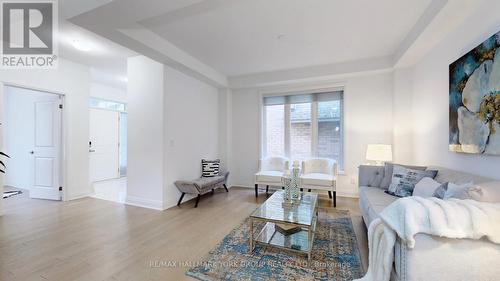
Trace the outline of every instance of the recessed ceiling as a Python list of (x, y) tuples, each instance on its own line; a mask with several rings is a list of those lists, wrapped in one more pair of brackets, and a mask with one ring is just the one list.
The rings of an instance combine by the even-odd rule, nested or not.
[[(442, 22), (453, 21), (454, 15), (470, 0), (358, 0), (354, 1), (340, 0), (152, 0), (145, 1), (128, 0), (91, 0), (92, 5), (84, 5), (79, 9), (64, 9), (75, 15), (68, 20), (116, 43), (217, 87), (250, 87), (271, 83), (285, 83), (299, 79), (311, 79), (389, 69), (425, 54), (437, 41), (421, 39), (430, 35), (443, 38), (450, 29), (432, 23), (437, 19)], [(80, 0), (63, 0), (69, 3)]]
[(359, 0), (355, 1), (335, 0), (234, 0), (228, 1), (206, 1), (139, 21), (139, 23), (193, 56), (224, 74), (230, 76), (351, 61), (390, 56), (394, 54), (399, 46), (431, 2), (431, 0)]

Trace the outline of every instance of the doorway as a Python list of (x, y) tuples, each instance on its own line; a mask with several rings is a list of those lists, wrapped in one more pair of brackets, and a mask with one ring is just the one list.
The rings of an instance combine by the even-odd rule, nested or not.
[(55, 200), (61, 200), (63, 196), (62, 149), (62, 124), (63, 96), (58, 94), (14, 86), (4, 86), (4, 118), (4, 130), (3, 139), (5, 151), (10, 157), (6, 162), (7, 170), (5, 176), (5, 191), (18, 190), (31, 198)]
[(127, 144), (127, 121), (126, 104), (118, 102), (95, 98), (91, 98), (89, 104), (89, 164), (90, 178), (94, 191), (93, 197), (122, 203), (125, 202), (126, 194)]

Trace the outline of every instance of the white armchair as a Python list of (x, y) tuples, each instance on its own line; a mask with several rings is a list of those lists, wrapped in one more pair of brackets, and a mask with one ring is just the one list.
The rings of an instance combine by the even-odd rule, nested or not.
[(338, 173), (338, 167), (337, 162), (331, 159), (319, 158), (312, 158), (314, 159), (309, 159), (302, 162), (302, 169), (300, 178), (301, 188), (304, 189), (308, 189), (309, 193), (312, 189), (317, 190), (323, 190), (328, 191), (328, 193), (331, 200), (333, 198), (334, 207), (336, 207), (336, 184)]
[(259, 160), (259, 172), (255, 174), (255, 196), (258, 197), (258, 189), (259, 185), (266, 185), (266, 194), (268, 191), (270, 186), (278, 186), (282, 187), (282, 183), (281, 180), (285, 173), (289, 168), (289, 162), (287, 158), (281, 157), (269, 157), (264, 159)]

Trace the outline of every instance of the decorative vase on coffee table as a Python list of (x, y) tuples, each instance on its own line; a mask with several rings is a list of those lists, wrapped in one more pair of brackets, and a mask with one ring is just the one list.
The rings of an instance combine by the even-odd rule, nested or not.
[(299, 162), (294, 160), (293, 166), (291, 172), (287, 171), (286, 175), (282, 179), (285, 190), (283, 198), (284, 203), (288, 205), (293, 205), (293, 203), (300, 201), (300, 195), (299, 188), (300, 190), (299, 183), (300, 185), (299, 179), (299, 175), (300, 171), (299, 166)]

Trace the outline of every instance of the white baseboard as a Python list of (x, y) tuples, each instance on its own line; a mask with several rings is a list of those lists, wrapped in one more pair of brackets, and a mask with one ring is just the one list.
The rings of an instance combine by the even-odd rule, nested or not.
[(141, 197), (131, 196), (127, 195), (125, 202), (125, 204), (133, 206), (151, 209), (163, 211), (164, 209), (163, 202), (158, 200), (154, 200), (142, 198)]
[(63, 201), (68, 201), (75, 200), (91, 196), (92, 195), (94, 194), (92, 192), (88, 192), (90, 193), (86, 193), (77, 195), (66, 196), (68, 197), (64, 200), (64, 198), (62, 199)]

